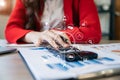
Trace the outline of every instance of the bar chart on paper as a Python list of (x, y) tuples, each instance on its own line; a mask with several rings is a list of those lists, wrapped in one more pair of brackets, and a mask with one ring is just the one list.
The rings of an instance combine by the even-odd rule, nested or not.
[[(27, 65), (30, 71), (33, 75), (33, 76), (36, 80), (45, 79), (62, 79), (75, 78), (79, 75), (86, 74), (92, 72), (94, 72), (102, 70), (109, 69), (113, 68), (120, 67), (120, 65), (117, 64), (120, 64), (120, 56), (116, 55), (111, 53), (107, 54), (102, 51), (91, 49), (90, 47), (91, 51), (95, 50), (94, 51), (99, 54), (98, 59), (88, 60), (72, 62), (68, 62), (63, 60), (57, 56), (50, 52), (46, 48), (42, 47), (32, 47), (30, 48), (19, 48), (19, 53)], [(114, 65), (118, 65), (119, 66), (114, 66)]]

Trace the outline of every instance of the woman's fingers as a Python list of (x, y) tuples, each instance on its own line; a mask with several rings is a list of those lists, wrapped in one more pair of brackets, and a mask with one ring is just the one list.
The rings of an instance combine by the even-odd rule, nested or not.
[(57, 44), (54, 39), (50, 36), (46, 34), (47, 35), (44, 35), (43, 39), (49, 43), (50, 45), (56, 49), (58, 49), (59, 46)]
[(34, 41), (32, 42), (34, 43), (36, 47), (39, 47), (42, 43), (41, 39), (38, 39), (40, 40)]
[(64, 41), (59, 34), (54, 32), (55, 31), (50, 30), (49, 34), (55, 41), (58, 45), (64, 47), (68, 47), (70, 45)]
[(71, 44), (71, 42), (69, 38), (65, 33), (61, 33), (60, 35), (64, 40), (66, 43)]
[[(36, 46), (38, 47), (39, 46), (44, 42), (42, 41), (47, 41), (50, 45), (57, 49), (61, 46), (64, 47), (68, 47), (70, 44), (69, 39), (66, 34), (62, 34), (60, 31), (50, 30), (46, 30), (48, 31), (38, 32), (31, 32), (30, 37), (29, 35), (29, 39), (27, 36), (27, 40), (29, 40), (29, 42), (33, 42), (35, 45)], [(67, 44), (63, 39), (64, 37), (67, 41)]]
[(59, 32), (61, 31), (50, 30), (60, 36), (64, 42), (69, 44), (70, 46), (71, 42), (69, 38), (66, 34), (67, 33)]

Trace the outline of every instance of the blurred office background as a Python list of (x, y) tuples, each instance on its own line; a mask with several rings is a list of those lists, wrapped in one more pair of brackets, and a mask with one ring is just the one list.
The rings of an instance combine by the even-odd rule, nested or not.
[[(102, 32), (102, 39), (107, 39), (114, 40), (118, 39), (117, 40), (119, 39), (120, 41), (120, 0), (94, 0), (96, 4), (99, 14), (101, 26)], [(4, 39), (4, 31), (7, 21), (9, 18), (10, 13), (12, 9), (14, 6), (16, 0), (0, 0), (0, 39)]]

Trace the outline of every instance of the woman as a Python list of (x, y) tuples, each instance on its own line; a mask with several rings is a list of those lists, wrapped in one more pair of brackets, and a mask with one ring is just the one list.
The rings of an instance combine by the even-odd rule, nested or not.
[[(45, 41), (47, 42), (52, 46), (57, 49), (59, 46), (60, 45), (64, 47), (66, 47), (70, 45), (70, 43), (91, 43), (89, 44), (99, 43), (101, 38), (101, 32), (99, 20), (97, 10), (93, 0), (17, 0), (16, 3), (16, 5), (11, 14), (10, 18), (8, 22), (5, 30), (5, 34), (6, 38), (9, 43), (21, 43), (19, 42), (33, 43), (37, 46), (39, 46)], [(67, 42), (64, 41), (63, 38), (67, 40)]]

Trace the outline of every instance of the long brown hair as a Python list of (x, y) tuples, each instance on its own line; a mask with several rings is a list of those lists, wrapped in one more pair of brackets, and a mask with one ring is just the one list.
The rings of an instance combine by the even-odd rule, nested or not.
[(26, 14), (28, 19), (26, 20), (28, 20), (26, 25), (25, 28), (26, 29), (36, 30), (36, 23), (35, 22), (36, 18), (35, 13), (37, 13), (38, 14), (40, 10), (40, 13), (44, 12), (43, 11), (44, 4), (44, 0), (22, 0), (26, 8)]

